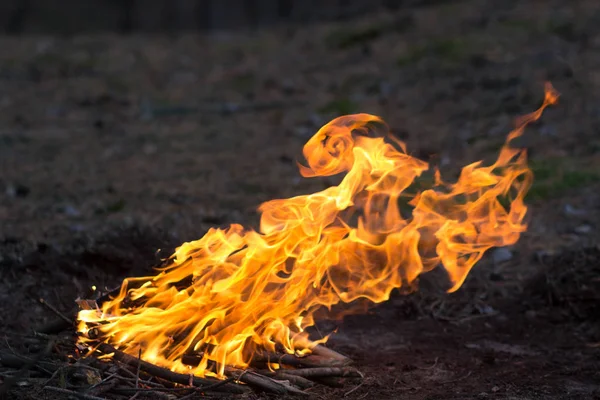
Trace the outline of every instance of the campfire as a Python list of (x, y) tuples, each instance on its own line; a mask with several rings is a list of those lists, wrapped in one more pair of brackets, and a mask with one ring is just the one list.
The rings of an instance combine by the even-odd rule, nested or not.
[(491, 247), (513, 245), (526, 229), (524, 199), (533, 178), (524, 150), (511, 146), (527, 124), (540, 118), (545, 107), (556, 102), (559, 94), (547, 83), (543, 104), (538, 110), (519, 119), (493, 164), (486, 166), (480, 161), (464, 167), (455, 183), (445, 182), (439, 171), (411, 155), (380, 118), (369, 114), (344, 115), (323, 126), (304, 146), (305, 165), (298, 166), (303, 177), (341, 176), (340, 183), (317, 193), (268, 201), (260, 206), (260, 228), (254, 231), (235, 224), (225, 229), (210, 229), (201, 239), (182, 244), (154, 276), (125, 279), (120, 288), (92, 301), (82, 301), (78, 319), (79, 344), (90, 354), (112, 358), (149, 372), (163, 370), (162, 379), (218, 390), (239, 382), (280, 393), (293, 393), (317, 383), (338, 384), (340, 378), (361, 378), (350, 359), (324, 346), (329, 337), (311, 338), (307, 331), (320, 318), (333, 318), (362, 309), (366, 302), (373, 304), (386, 301), (394, 289), (410, 286), (422, 274), (440, 266), (447, 273), (449, 292), (458, 290), (473, 267)]

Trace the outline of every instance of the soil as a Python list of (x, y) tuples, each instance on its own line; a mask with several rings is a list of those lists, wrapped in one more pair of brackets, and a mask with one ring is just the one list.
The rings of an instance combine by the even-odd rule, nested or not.
[[(257, 227), (257, 206), (263, 201), (317, 191), (336, 182), (333, 178), (301, 179), (295, 164), (304, 143), (330, 118), (346, 113), (367, 112), (382, 116), (413, 155), (442, 164), (449, 181), (459, 167), (480, 159), (489, 160), (496, 154), (515, 117), (534, 110), (542, 102), (544, 81), (549, 80), (562, 93), (559, 104), (548, 111), (523, 137), (536, 178), (528, 199), (529, 230), (514, 247), (492, 251), (475, 267), (460, 291), (448, 295), (438, 288), (435, 274), (424, 275), (415, 293), (399, 294), (365, 314), (319, 323), (319, 332), (337, 328), (328, 345), (353, 358), (366, 377), (360, 386), (315, 389), (314, 397), (358, 399), (585, 399), (600, 398), (600, 134), (600, 10), (594, 1), (540, 1), (501, 2), (465, 1), (414, 6), (350, 21), (213, 36), (154, 36), (0, 37), (0, 259), (1, 348), (6, 348), (16, 337), (55, 317), (37, 301), (42, 298), (66, 313), (73, 309), (75, 298), (91, 296), (91, 286), (113, 288), (125, 277), (152, 274), (152, 266), (183, 242), (201, 237), (208, 228), (236, 223)], [(55, 398), (30, 386), (13, 388), (8, 398)]]

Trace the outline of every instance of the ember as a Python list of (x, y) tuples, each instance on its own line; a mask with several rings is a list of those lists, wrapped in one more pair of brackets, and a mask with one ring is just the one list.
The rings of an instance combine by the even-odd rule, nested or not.
[(366, 114), (338, 117), (320, 129), (303, 148), (307, 166), (299, 166), (303, 177), (329, 176), (345, 173), (341, 183), (317, 193), (266, 202), (259, 207), (262, 214), (259, 232), (235, 224), (226, 229), (210, 229), (202, 239), (182, 244), (156, 276), (127, 279), (114, 297), (100, 304), (100, 309), (79, 311), (81, 340), (92, 345), (105, 342), (125, 353), (173, 371), (201, 376), (225, 377), (229, 368), (245, 368), (273, 353), (288, 354), (290, 358), (266, 359), (265, 368), (273, 373), (311, 353), (318, 362), (317, 344), (328, 340), (311, 341), (305, 330), (315, 324), (315, 313), (345, 303), (347, 311), (358, 298), (380, 303), (388, 299), (392, 290), (408, 285), (420, 275), (440, 265), (448, 274), (451, 292), (458, 289), (475, 263), (492, 247), (510, 245), (516, 242), (527, 227), (523, 222), (527, 209), (523, 200), (533, 179), (524, 150), (511, 147), (511, 141), (522, 134), (526, 125), (540, 117), (545, 107), (556, 102), (559, 94), (547, 83), (543, 105), (536, 111), (520, 119), (515, 130), (510, 133), (495, 163), (487, 167), (478, 162), (465, 166), (455, 184), (443, 182), (438, 172), (430, 188), (409, 194), (416, 179), (431, 168), (428, 164), (407, 154), (403, 143), (391, 136), (381, 118)]

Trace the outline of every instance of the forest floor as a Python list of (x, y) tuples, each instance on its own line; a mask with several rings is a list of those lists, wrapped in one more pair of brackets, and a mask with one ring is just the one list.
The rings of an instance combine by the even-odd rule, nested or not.
[[(424, 275), (420, 290), (408, 295), (397, 294), (367, 314), (346, 317), (328, 345), (352, 357), (366, 377), (360, 387), (314, 390), (317, 398), (374, 399), (567, 399), (600, 398), (600, 11), (595, 0), (485, 2), (472, 0), (402, 9), (352, 20), (297, 28), (279, 27), (257, 32), (198, 36), (1, 37), (0, 42), (0, 321), (1, 347), (53, 316), (37, 300), (42, 297), (63, 311), (73, 308), (75, 298), (90, 296), (90, 286), (115, 288), (124, 277), (152, 274), (151, 267), (180, 243), (201, 237), (208, 228), (236, 223), (257, 228), (257, 205), (267, 200), (314, 192), (336, 183), (333, 178), (301, 179), (296, 164), (304, 144), (327, 120), (342, 114), (365, 112), (381, 116), (414, 156), (442, 163), (449, 181), (460, 167), (481, 159), (493, 160), (517, 116), (533, 111), (542, 103), (544, 81), (551, 81), (562, 97), (523, 137), (536, 178), (527, 198), (529, 229), (515, 246), (490, 252), (474, 269), (461, 289), (453, 294), (439, 293)], [(54, 398), (33, 386), (14, 387), (8, 398)]]

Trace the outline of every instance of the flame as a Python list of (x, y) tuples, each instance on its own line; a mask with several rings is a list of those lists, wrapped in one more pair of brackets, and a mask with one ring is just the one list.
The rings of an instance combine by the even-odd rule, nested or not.
[[(511, 142), (521, 134), (527, 124), (538, 119), (546, 106), (556, 103), (559, 94), (547, 83), (544, 102), (538, 110), (518, 120), (516, 129), (510, 133), (495, 163), (487, 167), (478, 161), (464, 167), (455, 184), (445, 183), (437, 170), (429, 189), (410, 194), (416, 179), (429, 169), (428, 164), (407, 154), (403, 143), (393, 138), (380, 118), (366, 114), (342, 116), (326, 124), (306, 144), (303, 151), (308, 165), (299, 167), (303, 177), (329, 176), (345, 173), (341, 183), (314, 194), (269, 201), (261, 205), (260, 231), (254, 231), (235, 224), (226, 229), (210, 229), (202, 239), (182, 244), (157, 276), (124, 280), (118, 296), (102, 305), (102, 309), (79, 311), (80, 331), (85, 334), (93, 325), (101, 339), (134, 356), (141, 350), (142, 359), (179, 372), (223, 376), (225, 365), (246, 367), (257, 350), (306, 354), (315, 344), (304, 331), (315, 323), (315, 313), (342, 303), (351, 303), (360, 298), (379, 303), (388, 299), (392, 290), (408, 285), (421, 274), (441, 265), (447, 273), (453, 291), (458, 289), (475, 263), (492, 247), (514, 244), (526, 229), (524, 198), (532, 181), (524, 150), (511, 147)], [(182, 356), (191, 352), (202, 355), (199, 366), (191, 368), (181, 362)]]

